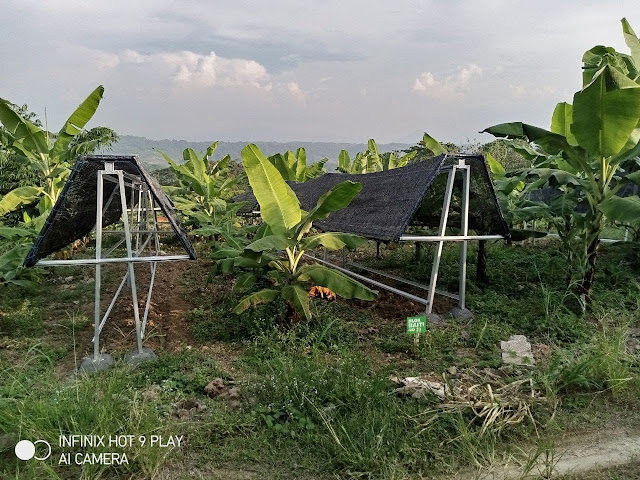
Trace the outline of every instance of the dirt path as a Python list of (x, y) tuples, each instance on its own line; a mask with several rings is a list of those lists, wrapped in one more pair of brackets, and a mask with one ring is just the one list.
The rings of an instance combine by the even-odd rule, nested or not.
[[(507, 480), (545, 478), (556, 478), (566, 475), (577, 475), (600, 468), (609, 468), (628, 464), (640, 457), (640, 433), (608, 430), (572, 439), (568, 439), (547, 452), (542, 452), (535, 461), (530, 463), (530, 469), (524, 465), (518, 466), (512, 464), (495, 467), (491, 472), (465, 472), (456, 477), (460, 480)], [(530, 458), (535, 457), (535, 452), (530, 452)]]

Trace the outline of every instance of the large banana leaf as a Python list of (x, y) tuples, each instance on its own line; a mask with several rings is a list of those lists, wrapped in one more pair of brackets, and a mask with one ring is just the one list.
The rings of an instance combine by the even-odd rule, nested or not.
[(640, 223), (640, 200), (639, 196), (625, 197), (612, 196), (607, 200), (601, 203), (598, 208), (608, 219), (625, 223), (637, 224)]
[(304, 223), (326, 218), (331, 213), (342, 209), (348, 206), (356, 195), (361, 191), (362, 187), (360, 183), (349, 181), (345, 181), (338, 184), (333, 187), (319, 198), (316, 205), (304, 218)]
[(311, 319), (311, 312), (309, 308), (309, 295), (307, 291), (299, 285), (295, 284), (283, 286), (282, 293), (282, 298), (293, 306), (295, 310), (304, 315), (307, 321)]
[(640, 69), (640, 41), (631, 27), (628, 21), (624, 18), (621, 20), (625, 41), (631, 52), (631, 56), (636, 64)]
[(299, 182), (304, 182), (306, 179), (306, 152), (304, 148), (300, 146), (296, 153), (297, 160), (295, 166), (296, 170), (295, 175), (295, 180)]
[(618, 154), (627, 143), (631, 135), (637, 126), (640, 115), (640, 86), (609, 65), (606, 65), (596, 74), (590, 84), (574, 95), (573, 110), (573, 123), (571, 130), (580, 146), (597, 158), (605, 158)]
[(437, 156), (442, 154), (447, 153), (447, 150), (436, 140), (428, 134), (424, 132), (423, 138), (423, 142), (425, 147), (429, 150), (435, 155)]
[(41, 187), (26, 186), (22, 187), (19, 187), (6, 194), (0, 201), (0, 216), (3, 216), (15, 210), (22, 205), (27, 205), (39, 198), (43, 191)]
[(305, 265), (300, 270), (300, 278), (309, 278), (318, 285), (326, 287), (337, 294), (348, 299), (356, 298), (364, 300), (372, 300), (376, 297), (377, 293), (350, 277), (336, 270), (319, 265)]
[(561, 102), (556, 105), (552, 116), (551, 127), (551, 131), (566, 137), (568, 143), (574, 146), (578, 144), (574, 136), (571, 131), (571, 126), (573, 121), (573, 117), (572, 115), (573, 109), (572, 105), (566, 102)]
[(58, 134), (58, 135), (51, 151), (51, 156), (54, 157), (60, 156), (65, 153), (72, 139), (77, 135), (82, 132), (83, 128), (94, 115), (104, 94), (104, 87), (100, 85), (82, 102), (67, 120)]
[(8, 239), (13, 239), (23, 237), (28, 237), (33, 236), (33, 231), (22, 228), (16, 227), (6, 227), (0, 225), (0, 237)]
[(258, 147), (254, 144), (249, 144), (242, 151), (243, 164), (254, 194), (260, 206), (261, 216), (275, 234), (283, 234), (301, 221), (301, 212), (299, 202), (291, 187), (286, 183), (278, 171), (264, 156)]
[(287, 248), (291, 248), (295, 246), (296, 242), (295, 240), (291, 240), (283, 236), (273, 235), (269, 235), (254, 241), (247, 246), (246, 249), (251, 250), (255, 252), (261, 252), (267, 250), (284, 250)]
[(274, 300), (278, 297), (279, 293), (277, 290), (269, 289), (264, 289), (246, 296), (241, 299), (238, 304), (233, 311), (235, 313), (240, 313), (253, 306), (261, 304), (270, 302)]
[(200, 182), (204, 182), (207, 177), (208, 179), (205, 162), (199, 158), (195, 151), (191, 148), (188, 148), (183, 151), (183, 158), (185, 161), (184, 169), (188, 171), (188, 166), (190, 166), (194, 177)]
[[(551, 132), (544, 129), (520, 122), (512, 122), (495, 125), (484, 129), (481, 133), (489, 133), (497, 137), (501, 137), (513, 139), (523, 139), (534, 143), (538, 145), (548, 154), (557, 155), (564, 154), (573, 168), (580, 168), (581, 150), (577, 147), (571, 146), (563, 135)], [(574, 123), (575, 121), (575, 103), (574, 105)]]
[(485, 156), (487, 163), (492, 174), (499, 177), (503, 177), (505, 175), (506, 171), (502, 165), (491, 153), (487, 152)]
[(7, 131), (12, 137), (14, 143), (18, 142), (24, 145), (25, 149), (32, 152), (37, 152), (41, 154), (49, 154), (49, 145), (44, 131), (29, 121), (23, 118), (11, 108), (10, 103), (6, 100), (0, 98), (0, 121)]
[(339, 154), (338, 161), (338, 170), (342, 171), (344, 173), (350, 173), (351, 167), (351, 162), (350, 157), (348, 151), (344, 150), (341, 150)]
[(337, 250), (345, 247), (351, 249), (363, 244), (367, 241), (366, 239), (357, 235), (342, 233), (337, 233), (328, 232), (305, 238), (301, 242), (301, 248), (305, 250), (312, 249), (321, 245), (331, 250)]

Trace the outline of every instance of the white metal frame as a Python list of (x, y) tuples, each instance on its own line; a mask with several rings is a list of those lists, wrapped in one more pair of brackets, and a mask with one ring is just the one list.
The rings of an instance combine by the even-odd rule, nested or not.
[[(190, 260), (190, 255), (162, 255), (160, 251), (159, 234), (174, 234), (173, 230), (159, 230), (157, 213), (160, 209), (156, 204), (155, 199), (147, 184), (139, 177), (115, 168), (114, 162), (106, 162), (104, 170), (97, 171), (97, 187), (95, 237), (96, 235), (95, 258), (59, 260), (40, 260), (36, 266), (95, 265), (95, 277), (94, 332), (93, 343), (95, 360), (100, 359), (100, 334), (123, 288), (128, 281), (131, 291), (136, 333), (136, 345), (138, 353), (142, 353), (142, 343), (146, 328), (158, 261)], [(127, 270), (103, 316), (101, 309), (101, 265), (112, 263), (127, 263)], [(150, 278), (143, 315), (141, 320), (134, 266), (135, 263), (150, 263)], [(103, 214), (117, 195), (120, 199), (123, 230), (103, 230)], [(115, 234), (124, 236), (105, 255), (102, 251), (102, 243), (104, 234)], [(117, 184), (105, 205), (104, 198), (104, 181)], [(126, 247), (126, 257), (109, 257), (123, 242)], [(130, 188), (131, 194), (129, 199), (126, 198), (126, 187)], [(141, 255), (147, 248), (149, 251), (148, 255)]]
[[(469, 235), (469, 203), (470, 181), (470, 167), (464, 159), (459, 159), (458, 164), (453, 166), (441, 169), (442, 173), (447, 172), (447, 182), (443, 202), (443, 206), (437, 235), (424, 236), (418, 235), (404, 235), (399, 238), (401, 242), (429, 242), (436, 243), (436, 247), (429, 284), (425, 285), (399, 277), (355, 263), (347, 263), (343, 252), (343, 267), (327, 261), (326, 254), (322, 259), (309, 255), (305, 255), (314, 260), (328, 265), (357, 279), (425, 305), (427, 314), (432, 313), (435, 293), (458, 301), (457, 305), (461, 310), (466, 308), (466, 275), (467, 249), (469, 240), (498, 240), (506, 238), (501, 235)], [(459, 289), (458, 294), (449, 293), (436, 288), (444, 242), (460, 242), (459, 279)], [(459, 171), (462, 176), (462, 194), (460, 235), (447, 235), (446, 231), (448, 224), (449, 213), (456, 175)], [(427, 299), (423, 298), (349, 270), (348, 266), (397, 281), (427, 291)]]

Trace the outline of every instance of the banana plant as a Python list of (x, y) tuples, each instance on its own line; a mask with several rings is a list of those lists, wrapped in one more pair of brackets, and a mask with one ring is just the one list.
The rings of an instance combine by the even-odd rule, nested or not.
[(377, 293), (339, 271), (314, 263), (304, 263), (304, 253), (320, 246), (333, 250), (356, 247), (366, 241), (362, 237), (344, 233), (310, 233), (314, 221), (326, 218), (332, 213), (348, 206), (361, 189), (361, 184), (349, 181), (336, 185), (318, 199), (316, 206), (307, 212), (301, 210), (298, 198), (274, 165), (265, 157), (256, 145), (249, 144), (242, 151), (243, 164), (251, 187), (260, 207), (260, 213), (263, 223), (250, 243), (242, 248), (228, 248), (219, 250), (213, 254), (221, 273), (229, 273), (238, 268), (246, 271), (237, 278), (236, 287), (251, 288), (259, 280), (271, 283), (270, 288), (264, 288), (244, 296), (233, 311), (239, 313), (251, 307), (282, 298), (296, 315), (309, 320), (313, 317), (310, 308), (309, 285), (324, 287), (347, 299), (373, 300)]
[(416, 156), (416, 152), (411, 152), (407, 153), (400, 158), (396, 152), (380, 155), (375, 139), (368, 139), (368, 149), (364, 152), (358, 152), (352, 162), (348, 151), (342, 149), (339, 155), (338, 162), (337, 171), (344, 173), (358, 174), (363, 173), (370, 173), (379, 171), (383, 171), (406, 166)]
[(188, 219), (188, 223), (201, 227), (208, 226), (217, 226), (225, 223), (230, 219), (227, 200), (235, 193), (236, 178), (230, 176), (229, 165), (232, 157), (225, 155), (221, 160), (213, 162), (213, 156), (218, 146), (218, 142), (214, 142), (200, 157), (193, 149), (188, 148), (183, 151), (184, 164), (178, 164), (163, 152), (160, 152), (176, 176), (179, 183), (179, 187), (164, 187), (171, 197), (177, 209), (181, 211)]
[(85, 152), (96, 146), (96, 138), (81, 142), (74, 142), (74, 138), (83, 132), (84, 127), (94, 114), (103, 96), (104, 90), (103, 86), (98, 86), (78, 107), (67, 120), (56, 136), (22, 116), (12, 108), (13, 104), (5, 99), (0, 98), (0, 121), (4, 127), (1, 142), (14, 158), (28, 165), (37, 172), (42, 181), (41, 185), (21, 186), (9, 192), (0, 199), (0, 217), (16, 210), (21, 207), (38, 201), (38, 210), (41, 215), (45, 215), (51, 210), (59, 195), (70, 172), (70, 165), (77, 154)]
[(308, 165), (306, 161), (306, 151), (303, 147), (299, 147), (296, 152), (288, 151), (283, 154), (278, 153), (267, 158), (270, 163), (275, 166), (284, 179), (287, 181), (306, 182), (305, 181), (319, 176), (326, 172), (323, 165), (329, 160), (324, 158), (318, 162)]
[[(631, 222), (637, 221), (637, 197), (620, 198), (616, 195), (623, 186), (630, 182), (640, 183), (640, 172), (631, 169), (640, 153), (640, 86), (637, 66), (640, 59), (640, 41), (624, 18), (622, 22), (625, 40), (631, 51), (630, 55), (622, 54), (609, 47), (597, 46), (586, 52), (583, 58), (583, 87), (573, 95), (573, 104), (559, 103), (553, 112), (550, 130), (518, 122), (499, 124), (483, 130), (495, 136), (529, 141), (531, 147), (533, 168), (525, 173), (538, 186), (549, 186), (560, 188), (563, 193), (563, 205), (557, 206), (572, 222), (565, 230), (577, 264), (578, 292), (587, 303), (594, 283), (598, 247), (605, 219), (614, 215), (616, 220)], [(553, 218), (556, 214), (550, 205), (547, 215)]]

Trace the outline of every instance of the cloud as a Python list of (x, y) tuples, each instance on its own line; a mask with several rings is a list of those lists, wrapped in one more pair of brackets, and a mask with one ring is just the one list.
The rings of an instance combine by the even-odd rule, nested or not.
[(272, 85), (270, 75), (264, 66), (253, 60), (237, 58), (228, 58), (219, 56), (213, 51), (206, 55), (186, 50), (175, 52), (162, 52), (145, 55), (130, 49), (128, 49), (119, 54), (100, 52), (97, 58), (97, 64), (100, 69), (113, 69), (123, 64), (139, 64), (148, 63), (158, 65), (167, 69), (168, 73), (176, 84), (187, 87), (199, 87), (203, 88), (216, 86), (231, 87), (250, 87), (270, 92)]
[(420, 74), (415, 80), (413, 86), (413, 91), (423, 95), (435, 98), (462, 96), (470, 91), (472, 80), (482, 74), (482, 70), (477, 64), (470, 64), (461, 67), (453, 74), (448, 76), (442, 80), (438, 80), (433, 73), (428, 71)]
[(541, 98), (558, 94), (557, 93), (557, 89), (548, 85), (540, 87), (541, 86), (530, 86), (522, 84), (510, 84), (509, 87), (510, 95), (512, 99), (517, 100), (536, 98)]
[(301, 107), (306, 107), (306, 101), (307, 93), (300, 87), (298, 83), (294, 82), (289, 82), (286, 86), (288, 92), (293, 98), (296, 103)]

